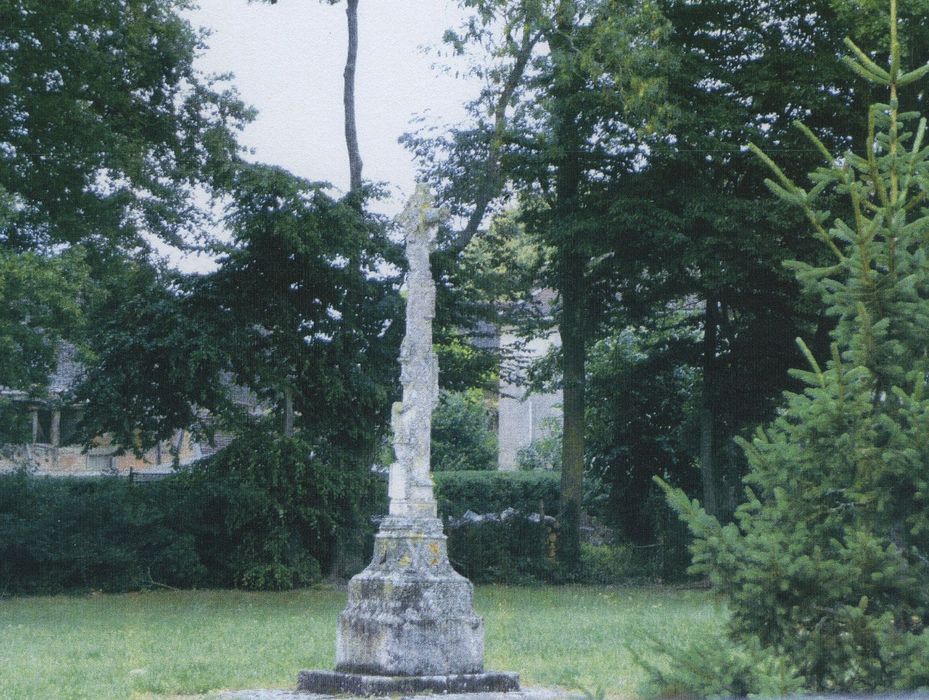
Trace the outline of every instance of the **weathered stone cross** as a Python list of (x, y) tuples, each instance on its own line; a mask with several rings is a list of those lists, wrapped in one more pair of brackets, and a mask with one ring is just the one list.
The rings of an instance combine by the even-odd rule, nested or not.
[(452, 568), (447, 557), (446, 538), (437, 514), (430, 472), (431, 416), (438, 399), (438, 362), (432, 347), (432, 324), (435, 313), (435, 287), (428, 263), (442, 213), (432, 207), (428, 190), (420, 185), (401, 216), (409, 265), (407, 280), (406, 331), (400, 354), (403, 400), (393, 406), (392, 422), (396, 462), (390, 466), (388, 492), (390, 499), (389, 512), (375, 537), (374, 556), (369, 566), (349, 581), (348, 602), (338, 621), (335, 671), (304, 671), (299, 674), (298, 688), (315, 692), (347, 692), (365, 695), (427, 691), (440, 693), (518, 690), (518, 674), (484, 672), (483, 621), (473, 612), (471, 583)]
[(428, 189), (420, 185), (402, 213), (400, 221), (405, 231), (405, 243), (409, 269), (407, 279), (406, 333), (401, 346), (400, 358), (403, 392), (402, 401), (394, 404), (392, 418), (396, 462), (390, 466), (388, 491), (390, 515), (409, 518), (436, 517), (436, 508), (430, 475), (431, 417), (438, 400), (438, 363), (433, 348), (432, 324), (435, 314), (435, 286), (430, 269), (429, 256), (434, 248), (441, 212), (431, 207)]

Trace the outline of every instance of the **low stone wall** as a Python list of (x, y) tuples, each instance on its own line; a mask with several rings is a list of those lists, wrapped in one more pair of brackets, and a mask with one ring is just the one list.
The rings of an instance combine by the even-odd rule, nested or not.
[[(70, 445), (57, 447), (46, 444), (38, 444), (9, 446), (0, 453), (0, 472), (12, 471), (24, 466), (36, 475), (49, 476), (92, 476), (115, 475), (127, 476), (131, 474), (154, 476), (165, 475), (173, 471), (174, 457), (171, 444), (165, 443), (149, 450), (139, 458), (130, 451), (117, 456), (115, 447), (106, 444), (86, 451), (80, 446)], [(202, 457), (200, 447), (185, 433), (179, 441), (180, 447), (177, 456), (180, 464), (187, 464)]]

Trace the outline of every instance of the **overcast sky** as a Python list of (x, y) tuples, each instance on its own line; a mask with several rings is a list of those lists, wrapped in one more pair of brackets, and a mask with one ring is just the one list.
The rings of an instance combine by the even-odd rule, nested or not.
[[(344, 192), (348, 184), (348, 164), (343, 132), (342, 79), (347, 44), (344, 2), (333, 6), (319, 0), (281, 0), (275, 5), (234, 0), (199, 0), (200, 8), (188, 14), (193, 24), (210, 28), (209, 48), (200, 61), (200, 69), (209, 72), (231, 72), (244, 100), (258, 109), (258, 118), (244, 131), (243, 144), (255, 149), (255, 160), (280, 165), (306, 178), (330, 181)], [(440, 47), (443, 30), (458, 25), (462, 15), (454, 0), (359, 0), (359, 52), (356, 82), (356, 108), (364, 179), (388, 183), (393, 199), (386, 211), (393, 214), (412, 191), (415, 171), (411, 156), (396, 140), (410, 129), (413, 115), (427, 113), (444, 124), (464, 118), (463, 104), (476, 94), (476, 84), (434, 71), (435, 53), (425, 54), (422, 47)]]

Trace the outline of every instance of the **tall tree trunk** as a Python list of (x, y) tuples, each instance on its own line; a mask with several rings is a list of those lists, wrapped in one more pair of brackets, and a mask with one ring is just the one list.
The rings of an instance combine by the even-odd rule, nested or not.
[(348, 152), (350, 172), (350, 190), (354, 192), (360, 188), (362, 183), (362, 162), (358, 141), (355, 110), (355, 82), (358, 42), (358, 21), (357, 16), (359, 0), (347, 0), (346, 10), (348, 30), (348, 49), (346, 62), (344, 70), (344, 90), (343, 99), (345, 116), (344, 120), (346, 144)]
[(706, 511), (712, 515), (718, 515), (718, 502), (716, 490), (715, 449), (714, 441), (715, 431), (715, 408), (714, 401), (716, 358), (718, 339), (718, 302), (715, 294), (709, 294), (706, 303), (704, 326), (703, 351), (703, 384), (699, 416), (700, 432), (700, 462), (703, 493), (703, 505)]
[(456, 250), (463, 250), (477, 232), (490, 204), (500, 193), (502, 186), (500, 173), (502, 148), (507, 124), (506, 111), (523, 78), (533, 50), (539, 39), (539, 33), (535, 31), (526, 20), (523, 28), (519, 47), (513, 64), (494, 105), (494, 124), (485, 168), (472, 211), (465, 228), (459, 235), (454, 246)]
[(584, 324), (584, 257), (565, 251), (561, 284), (562, 316), (560, 326), (563, 363), (563, 435), (560, 510), (559, 558), (569, 571), (576, 571), (580, 560), (580, 519), (582, 506), (585, 444), (585, 396), (586, 342)]
[(283, 432), (286, 437), (292, 437), (294, 433), (294, 414), (293, 391), (292, 385), (288, 384), (284, 390), (284, 405), (283, 428)]
[(560, 323), (563, 366), (563, 442), (560, 505), (559, 559), (567, 572), (578, 572), (580, 563), (580, 521), (582, 506), (585, 442), (585, 378), (587, 326), (585, 316), (586, 291), (584, 245), (573, 228), (580, 212), (580, 189), (583, 173), (580, 156), (583, 149), (576, 96), (583, 87), (583, 82), (576, 70), (577, 55), (572, 39), (577, 11), (576, 0), (561, 0), (556, 13), (555, 30), (548, 38), (554, 61), (559, 64), (553, 89), (555, 122), (554, 139), (562, 155), (556, 162), (555, 191), (550, 234), (557, 247), (560, 264), (558, 281), (562, 307)]

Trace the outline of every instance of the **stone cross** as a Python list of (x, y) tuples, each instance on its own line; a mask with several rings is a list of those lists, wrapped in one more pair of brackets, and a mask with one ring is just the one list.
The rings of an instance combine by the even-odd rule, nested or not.
[(436, 693), (509, 691), (519, 689), (518, 674), (484, 672), (483, 620), (474, 613), (471, 583), (452, 568), (447, 555), (447, 543), (436, 509), (430, 472), (431, 414), (438, 400), (438, 362), (432, 347), (432, 324), (435, 313), (435, 286), (430, 271), (429, 256), (434, 246), (441, 212), (433, 208), (428, 190), (420, 185), (402, 215), (408, 264), (406, 314), (406, 333), (400, 350), (402, 401), (394, 405), (392, 419), (396, 462), (390, 466), (388, 493), (390, 498), (389, 515), (380, 522), (371, 563), (349, 581), (347, 606), (339, 616), (336, 638), (336, 671), (306, 671), (299, 673), (298, 688), (316, 693), (351, 693), (368, 696), (429, 691)]
[(399, 219), (404, 230), (406, 254), (409, 268), (407, 279), (406, 330), (400, 351), (402, 401), (393, 405), (392, 422), (396, 462), (390, 466), (388, 493), (390, 500), (389, 515), (417, 518), (437, 516), (430, 474), (431, 417), (438, 400), (438, 361), (433, 349), (432, 325), (435, 314), (436, 291), (430, 268), (429, 257), (435, 246), (437, 229), (443, 213), (433, 207), (428, 189), (420, 184)]

